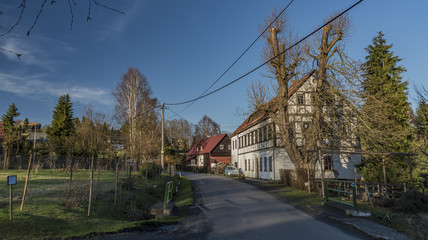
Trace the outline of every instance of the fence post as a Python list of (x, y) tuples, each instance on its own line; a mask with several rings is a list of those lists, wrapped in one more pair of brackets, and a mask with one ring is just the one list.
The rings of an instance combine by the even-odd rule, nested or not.
[(324, 197), (328, 203), (328, 182), (324, 180), (323, 179), (322, 186), (324, 186)]
[(354, 210), (356, 210), (356, 185), (354, 181), (351, 185), (352, 189), (353, 198), (353, 202)]

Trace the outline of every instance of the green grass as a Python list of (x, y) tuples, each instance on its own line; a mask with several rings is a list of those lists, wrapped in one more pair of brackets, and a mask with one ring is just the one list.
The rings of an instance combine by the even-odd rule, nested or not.
[(271, 191), (275, 192), (281, 196), (285, 197), (288, 200), (300, 206), (305, 207), (308, 205), (311, 206), (320, 206), (324, 200), (316, 194), (310, 194), (306, 191), (293, 189), (292, 187), (283, 185), (276, 182), (271, 182), (273, 183), (263, 183), (263, 186), (268, 188)]
[[(369, 210), (372, 214), (370, 220), (394, 229), (398, 231), (406, 234), (413, 239), (423, 239), (427, 236), (422, 234), (425, 224), (418, 214), (407, 214), (395, 211), (391, 209), (380, 207), (378, 206), (372, 207), (367, 203), (358, 201), (357, 204), (358, 208)], [(263, 186), (285, 198), (289, 201), (302, 207), (311, 206), (321, 206), (324, 199), (316, 194), (308, 194), (307, 191), (293, 189), (291, 187), (276, 183), (263, 183)], [(352, 201), (342, 200), (343, 202), (352, 203)], [(408, 223), (412, 221), (412, 225)]]
[[(135, 172), (133, 178), (133, 186), (131, 191), (127, 191), (122, 185), (127, 186), (123, 181), (119, 182), (117, 204), (114, 207), (114, 177), (113, 172), (101, 171), (100, 179), (98, 183), (98, 173), (94, 171), (93, 196), (91, 210), (91, 216), (87, 216), (89, 185), (89, 178), (90, 174), (88, 170), (79, 170), (73, 173), (72, 187), (70, 189), (69, 173), (61, 170), (39, 170), (37, 174), (32, 171), (28, 188), (27, 195), (23, 211), (20, 211), (20, 207), (26, 174), (26, 170), (12, 170), (0, 173), (0, 239), (39, 239), (62, 238), (81, 236), (88, 236), (120, 231), (133, 228), (144, 229), (181, 221), (185, 215), (181, 215), (160, 220), (153, 220), (148, 213), (148, 208), (158, 201), (162, 201), (165, 189), (165, 184), (156, 180), (150, 180), (146, 181)], [(193, 193), (188, 179), (182, 177), (178, 193), (176, 193), (177, 207), (184, 209), (193, 204)], [(9, 188), (6, 183), (6, 175), (18, 175), (18, 184), (13, 186), (13, 206), (14, 220), (10, 223), (9, 216)], [(178, 177), (171, 178), (164, 176), (164, 182), (169, 180), (178, 181)]]

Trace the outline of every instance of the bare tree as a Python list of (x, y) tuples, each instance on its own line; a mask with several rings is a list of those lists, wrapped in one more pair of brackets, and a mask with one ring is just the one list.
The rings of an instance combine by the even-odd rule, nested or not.
[[(269, 95), (263, 85), (253, 84), (249, 90), (249, 97), (254, 102), (250, 104), (260, 112), (267, 114), (273, 121), (280, 136), (281, 145), (283, 145), (296, 169), (297, 177), (300, 183), (307, 176), (304, 170), (308, 161), (305, 151), (319, 148), (320, 144), (327, 143), (332, 147), (332, 141), (323, 141), (327, 139), (332, 139), (343, 133), (349, 137), (349, 129), (344, 121), (354, 122), (353, 113), (349, 119), (343, 116), (343, 102), (348, 100), (343, 93), (344, 90), (349, 90), (357, 86), (354, 81), (354, 77), (358, 77), (357, 64), (344, 53), (344, 41), (348, 36), (351, 26), (350, 20), (344, 15), (324, 27), (322, 32), (313, 39), (312, 44), (303, 42), (295, 46), (291, 47), (297, 40), (294, 34), (287, 25), (287, 20), (284, 15), (277, 19), (273, 26), (264, 37), (266, 46), (263, 51), (264, 60), (271, 60), (268, 65), (269, 75), (276, 80), (277, 87), (276, 96), (266, 103)], [(310, 100), (314, 106), (309, 110), (304, 108), (307, 116), (305, 120), (309, 129), (304, 130), (301, 125), (303, 117), (296, 114), (296, 100), (290, 93), (297, 89), (296, 80), (301, 79), (304, 73), (308, 73), (310, 69), (315, 69), (303, 78), (314, 76), (316, 80), (314, 84), (315, 88), (313, 96)], [(271, 22), (276, 16), (278, 11), (274, 10), (272, 14), (266, 18), (265, 26)], [(313, 63), (311, 68), (309, 63), (311, 59)], [(342, 141), (336, 141), (339, 145)], [(316, 164), (312, 161), (312, 167)]]
[(159, 133), (158, 122), (158, 117), (155, 111), (154, 111), (158, 104), (156, 99), (151, 97), (151, 89), (144, 75), (143, 76), (137, 68), (130, 67), (127, 73), (123, 75), (121, 80), (113, 92), (116, 102), (115, 111), (118, 122), (124, 126), (126, 130), (126, 139), (128, 155), (133, 159), (135, 165), (143, 153), (148, 157), (153, 155), (157, 148), (157, 134)]
[[(298, 45), (285, 53), (285, 49), (290, 47), (296, 41), (293, 32), (287, 26), (287, 22), (286, 15), (281, 15), (275, 22), (273, 28), (269, 29), (269, 33), (264, 35), (265, 43), (265, 47), (263, 51), (263, 57), (267, 60), (271, 59), (276, 56), (276, 58), (269, 62), (268, 67), (269, 71), (276, 81), (277, 87), (276, 97), (271, 100), (268, 104), (264, 103), (263, 91), (260, 86), (252, 89), (253, 95), (258, 98), (257, 103), (257, 109), (263, 112), (267, 112), (279, 130), (282, 143), (296, 168), (301, 168), (303, 163), (302, 157), (297, 146), (292, 126), (294, 125), (290, 120), (288, 111), (290, 99), (289, 90), (292, 80), (299, 78), (304, 70), (305, 56), (304, 52), (305, 44)], [(265, 26), (271, 22), (278, 14), (278, 10), (274, 10), (271, 15), (266, 18), (265, 22)]]
[(166, 137), (170, 146), (178, 150), (188, 150), (192, 144), (191, 142), (192, 138), (192, 125), (186, 120), (182, 119), (176, 120), (178, 119), (172, 119), (174, 120), (166, 121)]
[(206, 115), (204, 115), (202, 119), (199, 121), (195, 127), (195, 142), (210, 136), (214, 136), (220, 134), (221, 134), (221, 129), (219, 124), (214, 121)]

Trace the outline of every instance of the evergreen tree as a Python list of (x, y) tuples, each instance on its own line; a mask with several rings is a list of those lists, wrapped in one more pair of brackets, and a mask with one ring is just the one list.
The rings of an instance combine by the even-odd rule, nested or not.
[(5, 133), (9, 132), (13, 132), (15, 128), (14, 123), (15, 125), (15, 121), (14, 118), (19, 116), (20, 114), (18, 111), (18, 110), (14, 103), (10, 104), (7, 112), (3, 115), (1, 119), (3, 122), (4, 129)]
[[(363, 96), (364, 104), (362, 108), (363, 118), (363, 122), (360, 133), (362, 149), (367, 150), (389, 152), (402, 152), (407, 153), (411, 152), (411, 139), (412, 133), (410, 123), (410, 117), (411, 111), (410, 106), (407, 100), (407, 82), (402, 80), (402, 74), (406, 71), (404, 67), (397, 65), (402, 60), (391, 51), (392, 45), (387, 44), (383, 33), (379, 32), (373, 40), (372, 44), (365, 49), (367, 52), (366, 61), (363, 65), (364, 75), (363, 86)], [(391, 182), (408, 181), (408, 176), (402, 172), (408, 171), (408, 167), (404, 159), (398, 158), (387, 158), (387, 179)], [(362, 167), (362, 174), (368, 181), (383, 182), (382, 164), (381, 161), (372, 158)]]
[(3, 121), (4, 135), (4, 140), (3, 144), (4, 152), (4, 161), (3, 170), (7, 169), (9, 166), (9, 158), (11, 150), (11, 144), (15, 141), (17, 140), (17, 130), (15, 126), (15, 122), (14, 118), (19, 116), (20, 114), (17, 108), (13, 102), (12, 104), (10, 104), (7, 112), (3, 115), (2, 114), (1, 120)]
[(47, 130), (47, 133), (56, 153), (62, 155), (66, 153), (66, 141), (69, 136), (73, 133), (74, 129), (72, 104), (70, 98), (68, 94), (60, 96), (60, 97), (58, 102), (53, 113), (53, 117), (51, 125)]
[(418, 106), (416, 111), (415, 122), (415, 127), (416, 139), (414, 143), (414, 147), (415, 151), (418, 155), (415, 159), (415, 169), (414, 173), (415, 179), (420, 188), (422, 186), (426, 189), (428, 186), (428, 105), (425, 100), (426, 99), (421, 99)]
[(23, 132), (27, 132), (29, 127), (29, 122), (28, 118), (25, 118), (23, 123), (22, 130)]
[(418, 107), (416, 111), (415, 121), (416, 135), (418, 140), (425, 140), (426, 142), (428, 135), (428, 105), (425, 100), (421, 100)]

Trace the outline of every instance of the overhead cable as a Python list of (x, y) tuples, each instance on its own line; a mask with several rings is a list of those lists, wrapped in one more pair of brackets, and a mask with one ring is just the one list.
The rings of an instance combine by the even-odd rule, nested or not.
[[(246, 49), (227, 69), (204, 91), (200, 96), (201, 97), (202, 96), (210, 89), (238, 62), (248, 51), (265, 33), (272, 25), (286, 10), (294, 1), (295, 0), (291, 0), (287, 5), (274, 19), (259, 35)], [(180, 113), (184, 111), (194, 104), (193, 103), (197, 101), (199, 99), (195, 99), (191, 101), (192, 102), (178, 113)], [(169, 118), (175, 117), (177, 114)]]
[(230, 82), (208, 93), (187, 101), (175, 103), (165, 103), (165, 105), (180, 105), (188, 103), (204, 98), (225, 88), (229, 86), (247, 76), (259, 69), (270, 62), (278, 57), (296, 46), (308, 38), (313, 35), (324, 27), (328, 25), (341, 16), (362, 2), (364, 0), (360, 0), (354, 4), (350, 7), (340, 13), (330, 20), (325, 23), (309, 34), (302, 38), (298, 41), (289, 47), (263, 63), (241, 76)]

